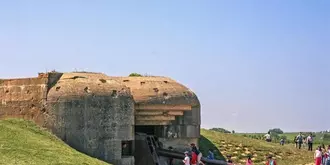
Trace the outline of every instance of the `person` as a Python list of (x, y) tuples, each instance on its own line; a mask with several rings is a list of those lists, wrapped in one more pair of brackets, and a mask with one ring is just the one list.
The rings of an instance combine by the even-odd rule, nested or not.
[(253, 163), (251, 157), (252, 156), (248, 156), (248, 158), (246, 162), (246, 165), (253, 165)]
[(298, 148), (301, 149), (301, 146), (303, 141), (303, 137), (301, 133), (301, 131), (297, 137)]
[(127, 145), (127, 143), (123, 143), (122, 146), (122, 155), (129, 155), (129, 149)]
[(203, 154), (199, 151), (194, 143), (190, 143), (192, 144), (190, 145), (192, 149), (192, 151), (194, 151), (197, 155), (197, 164), (200, 165), (198, 164), (203, 164), (203, 165), (205, 164), (201, 161), (202, 155)]
[(322, 162), (321, 160), (322, 164), (323, 165), (326, 163), (326, 158), (327, 154), (326, 153), (327, 151), (324, 144), (322, 144), (321, 148), (322, 156)]
[(326, 165), (330, 165), (330, 145), (328, 145), (327, 155), (329, 156), (327, 156)]
[(184, 151), (185, 157), (183, 161), (184, 165), (190, 165), (190, 157), (188, 155), (188, 151), (186, 151), (185, 153)]
[(293, 140), (295, 144), (295, 148), (299, 147), (298, 146), (297, 142), (298, 144), (297, 139), (297, 137), (295, 136)]
[(192, 153), (191, 165), (197, 165), (197, 155), (194, 151), (190, 152)]
[(315, 165), (321, 165), (322, 159), (322, 150), (320, 145), (315, 152), (314, 157), (315, 161)]
[(284, 139), (282, 138), (280, 141), (280, 145), (282, 145), (283, 147), (284, 143)]
[(267, 142), (271, 142), (271, 136), (269, 131), (268, 133), (264, 135), (265, 139)]
[(232, 165), (233, 163), (232, 158), (231, 160), (231, 155), (227, 155), (227, 161), (228, 165)]
[[(170, 162), (167, 164), (171, 165), (174, 165), (174, 160), (171, 156), (168, 161)], [(171, 146), (167, 148), (171, 151), (173, 151), (173, 147)]]
[(211, 160), (215, 159), (214, 158), (214, 154), (212, 150), (213, 149), (209, 149), (207, 158)]
[(276, 160), (273, 159), (271, 155), (270, 156), (269, 154), (268, 159), (266, 163), (266, 165), (276, 165)]
[(313, 145), (313, 137), (311, 132), (310, 134), (307, 138), (308, 147), (308, 151), (312, 151)]
[(303, 137), (302, 148), (306, 148), (307, 144), (307, 138), (305, 137)]

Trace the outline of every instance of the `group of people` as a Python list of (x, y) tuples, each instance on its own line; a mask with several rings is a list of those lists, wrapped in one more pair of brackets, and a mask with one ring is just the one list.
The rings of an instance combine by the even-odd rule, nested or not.
[[(266, 158), (268, 158), (266, 162), (266, 165), (277, 165), (276, 162), (276, 160), (272, 158), (272, 156), (270, 155)], [(246, 161), (246, 165), (253, 165), (253, 162), (251, 156), (248, 156), (247, 160)], [(227, 156), (227, 161), (228, 165), (234, 165), (233, 161), (232, 160), (230, 155)]]
[[(188, 151), (184, 152), (185, 156), (184, 160), (183, 161), (184, 165), (201, 165), (199, 164), (206, 165), (201, 161), (202, 155), (202, 153), (198, 150), (197, 146), (193, 143), (190, 144), (191, 150), (191, 158), (190, 160), (189, 153)], [(209, 156), (207, 157), (214, 159), (214, 155), (212, 151), (210, 150), (209, 153)], [(211, 154), (211, 157), (210, 155)], [(211, 151), (211, 153), (210, 152)]]
[(314, 156), (315, 161), (315, 165), (330, 165), (330, 144), (326, 149), (324, 145), (317, 147), (317, 151), (316, 149)]
[[(315, 164), (316, 165), (330, 165), (330, 145), (326, 148), (324, 144), (320, 145), (322, 146), (318, 146), (314, 154)], [(300, 132), (299, 135), (294, 138), (295, 146), (297, 148), (301, 149), (301, 147), (306, 145), (306, 143), (308, 147), (308, 151), (313, 151), (313, 141), (314, 141), (312, 133), (308, 134), (310, 135), (306, 137), (308, 138), (303, 137), (303, 136)]]
[(308, 146), (308, 150), (311, 151), (313, 150), (313, 136), (311, 132), (310, 135), (306, 138), (301, 134), (303, 133), (299, 133), (298, 135), (294, 137), (295, 147), (301, 149), (301, 147), (307, 144)]
[[(206, 165), (201, 161), (202, 155), (202, 153), (198, 150), (197, 146), (193, 143), (191, 145), (190, 143), (191, 150), (190, 152), (188, 151), (184, 152), (185, 156), (183, 160), (181, 161), (185, 164), (183, 165)], [(267, 161), (266, 160), (266, 165), (276, 165), (276, 160), (271, 157), (273, 156), (269, 155)], [(214, 154), (212, 150), (213, 149), (209, 149), (207, 159), (211, 159), (210, 160), (214, 159)], [(246, 165), (253, 165), (253, 162), (251, 156), (248, 156), (246, 161)], [(228, 165), (234, 165), (230, 155), (227, 155), (227, 161)], [(191, 159), (188, 154), (191, 153)], [(171, 161), (170, 165), (173, 165)]]

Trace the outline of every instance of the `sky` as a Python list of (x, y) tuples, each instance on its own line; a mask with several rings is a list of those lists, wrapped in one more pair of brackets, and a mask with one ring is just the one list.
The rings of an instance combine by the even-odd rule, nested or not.
[(37, 72), (44, 72), (54, 70), (68, 72), (78, 70), (102, 72), (112, 76), (126, 76), (133, 72), (170, 77), (185, 85), (198, 95), (202, 108), (202, 128), (220, 127), (239, 132), (264, 132), (271, 128), (280, 128), (285, 131), (316, 131), (329, 129), (330, 103), (330, 1), (326, 0), (311, 1), (307, 0), (279, 0), (273, 1), (253, 0), (249, 1), (213, 0), (198, 1), (194, 0), (168, 0), (164, 1), (144, 0), (137, 1), (79, 0), (38, 0), (24, 1), (15, 0), (7, 1), (2, 0), (0, 4), (0, 78), (37, 76)]

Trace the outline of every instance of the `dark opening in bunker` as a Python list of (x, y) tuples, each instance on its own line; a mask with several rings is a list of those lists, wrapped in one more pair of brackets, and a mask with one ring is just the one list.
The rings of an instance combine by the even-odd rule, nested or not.
[(149, 135), (155, 135), (156, 131), (156, 126), (150, 125), (143, 125), (141, 126), (135, 126), (135, 132), (145, 133)]
[(132, 141), (122, 141), (122, 157), (129, 156), (133, 156), (134, 150), (134, 142)]

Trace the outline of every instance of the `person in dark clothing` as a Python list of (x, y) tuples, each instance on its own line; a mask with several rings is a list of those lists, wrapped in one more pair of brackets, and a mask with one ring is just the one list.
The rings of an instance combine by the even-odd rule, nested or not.
[(313, 151), (313, 139), (312, 132), (307, 138), (308, 147), (308, 151)]
[(299, 133), (299, 134), (296, 139), (297, 139), (298, 147), (300, 150), (301, 148), (301, 146), (303, 142), (303, 137), (301, 133)]
[[(174, 160), (171, 156), (169, 159), (169, 165), (174, 165)], [(172, 151), (173, 151), (173, 147), (170, 146), (168, 149)]]
[(227, 163), (231, 165), (233, 162), (231, 158), (231, 155), (227, 155)]

